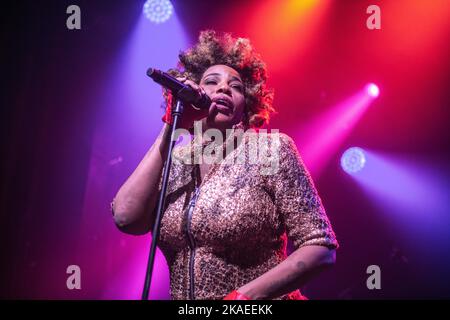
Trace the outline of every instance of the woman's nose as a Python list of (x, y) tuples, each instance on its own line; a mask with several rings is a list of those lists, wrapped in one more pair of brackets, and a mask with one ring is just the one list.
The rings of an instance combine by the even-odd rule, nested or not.
[(227, 83), (223, 83), (219, 85), (217, 91), (219, 93), (225, 93), (229, 95), (231, 95), (231, 90)]

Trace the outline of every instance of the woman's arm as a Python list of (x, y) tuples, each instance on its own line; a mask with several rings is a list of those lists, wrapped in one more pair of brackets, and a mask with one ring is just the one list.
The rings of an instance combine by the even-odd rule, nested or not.
[(133, 234), (144, 234), (150, 230), (153, 217), (151, 213), (153, 212), (157, 201), (159, 183), (168, 148), (167, 137), (170, 133), (170, 127), (165, 123), (157, 138), (140, 163), (131, 175), (121, 187), (117, 193), (112, 204), (115, 223), (122, 232)]
[(291, 240), (297, 249), (285, 260), (256, 279), (246, 284), (237, 290), (239, 292), (254, 299), (272, 299), (291, 292), (299, 288), (317, 274), (331, 266), (335, 263), (335, 250), (339, 246), (317, 191), (314, 186), (312, 179), (303, 162), (292, 138), (284, 134), (280, 134), (272, 138), (280, 138), (279, 160), (279, 169), (277, 174), (266, 176), (266, 187), (273, 192), (276, 205), (286, 226), (287, 237)]
[(289, 293), (299, 288), (319, 273), (335, 264), (335, 250), (324, 246), (312, 245), (308, 245), (300, 248), (295, 251), (286, 259), (278, 265), (256, 279), (241, 287), (237, 291), (255, 300), (262, 299), (273, 299), (285, 294)]
[[(158, 194), (159, 184), (169, 145), (169, 139), (167, 138), (171, 133), (171, 127), (166, 123), (172, 123), (171, 114), (171, 109), (175, 102), (170, 92), (166, 99), (166, 112), (163, 118), (164, 124), (156, 140), (136, 169), (119, 190), (113, 201), (112, 206), (115, 222), (121, 231), (133, 234), (143, 234), (148, 232), (152, 226), (154, 218), (154, 210), (156, 205)], [(177, 127), (185, 129), (191, 128), (194, 122), (208, 116), (209, 109), (198, 109), (189, 104), (186, 104), (183, 114)], [(201, 94), (205, 94), (204, 89), (194, 82), (184, 77), (177, 77), (177, 79), (196, 90)]]

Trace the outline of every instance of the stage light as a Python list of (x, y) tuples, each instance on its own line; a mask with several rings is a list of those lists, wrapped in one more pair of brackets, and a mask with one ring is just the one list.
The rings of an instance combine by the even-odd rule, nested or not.
[(154, 23), (159, 24), (164, 22), (168, 20), (171, 16), (173, 12), (173, 7), (170, 1), (166, 0), (147, 0), (143, 7), (143, 12), (147, 19), (148, 19)]
[(375, 98), (378, 97), (379, 93), (379, 89), (377, 85), (373, 83), (369, 83), (366, 87), (367, 91), (367, 94), (371, 97)]
[(352, 147), (352, 148), (347, 149), (343, 154), (341, 158), (341, 165), (344, 171), (345, 171), (350, 174), (353, 174), (363, 169), (365, 165), (366, 159), (364, 152), (361, 148), (356, 147)]

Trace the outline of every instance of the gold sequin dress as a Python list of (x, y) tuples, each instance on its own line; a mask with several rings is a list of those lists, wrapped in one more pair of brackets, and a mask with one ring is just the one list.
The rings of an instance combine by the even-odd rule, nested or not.
[[(172, 299), (221, 299), (230, 292), (257, 278), (283, 261), (286, 257), (287, 239), (291, 240), (295, 249), (309, 245), (320, 245), (335, 249), (339, 246), (318, 194), (291, 138), (285, 134), (268, 132), (264, 135), (251, 130), (246, 130), (240, 122), (233, 127), (234, 133), (225, 138), (224, 143), (204, 142), (196, 138), (184, 146), (175, 146), (167, 193), (166, 204), (162, 220), (158, 245), (165, 257), (170, 270), (170, 291)], [(232, 150), (211, 166), (201, 183), (199, 167), (194, 160), (198, 158), (199, 151), (212, 146), (218, 156), (224, 150)], [(297, 290), (276, 299), (289, 300), (303, 299), (301, 292)]]

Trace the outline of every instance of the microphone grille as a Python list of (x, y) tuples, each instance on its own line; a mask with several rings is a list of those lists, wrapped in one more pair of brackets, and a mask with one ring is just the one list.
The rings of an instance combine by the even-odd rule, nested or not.
[(153, 73), (154, 73), (155, 69), (151, 68), (148, 68), (147, 73), (146, 71), (147, 76), (152, 77)]

